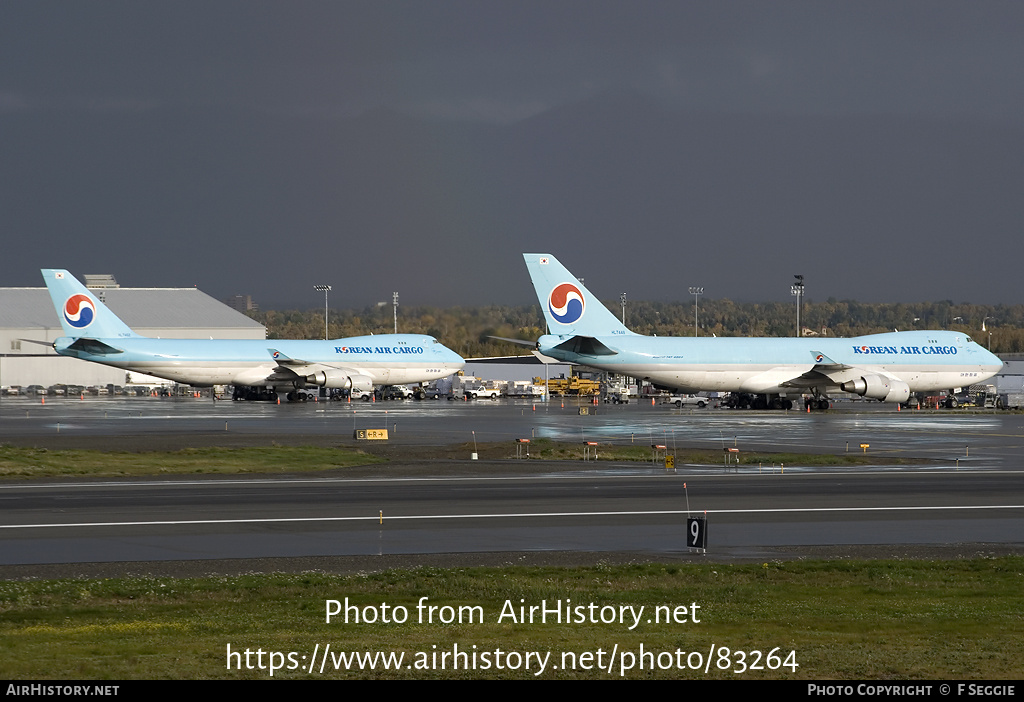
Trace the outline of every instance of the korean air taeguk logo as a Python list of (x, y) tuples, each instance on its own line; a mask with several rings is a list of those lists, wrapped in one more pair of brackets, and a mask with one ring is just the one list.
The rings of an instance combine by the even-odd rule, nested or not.
[(87, 295), (81, 294), (74, 294), (68, 298), (65, 303), (63, 311), (64, 317), (68, 324), (77, 329), (83, 329), (89, 326), (94, 320), (96, 312), (94, 303)]
[(571, 324), (576, 322), (583, 316), (585, 304), (583, 295), (579, 288), (573, 283), (563, 283), (556, 286), (549, 295), (549, 309), (554, 319), (563, 324)]

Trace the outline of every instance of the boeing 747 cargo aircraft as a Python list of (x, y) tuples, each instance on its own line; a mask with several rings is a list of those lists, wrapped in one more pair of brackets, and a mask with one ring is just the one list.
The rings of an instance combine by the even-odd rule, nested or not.
[(629, 330), (550, 254), (523, 254), (550, 332), (537, 341), (537, 351), (552, 358), (646, 380), (687, 393), (713, 391), (749, 394), (754, 408), (791, 408), (793, 399), (809, 393), (814, 397), (809, 407), (828, 408), (827, 393), (841, 390), (868, 398), (903, 403), (914, 393), (936, 391), (980, 383), (999, 372), (1003, 362), (963, 333), (950, 331), (907, 331), (848, 338), (683, 338), (643, 336)]
[(345, 389), (424, 382), (445, 377), (462, 369), (465, 360), (430, 336), (411, 334), (384, 334), (324, 341), (310, 340), (247, 340), (157, 339), (140, 336), (109, 310), (94, 294), (65, 270), (45, 269), (41, 271), (66, 336), (52, 343), (56, 353), (200, 387), (231, 384), (237, 387), (271, 388), (276, 392), (288, 393), (306, 387)]

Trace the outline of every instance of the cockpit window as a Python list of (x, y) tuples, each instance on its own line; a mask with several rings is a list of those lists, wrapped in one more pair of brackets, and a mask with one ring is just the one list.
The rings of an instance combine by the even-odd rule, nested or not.
[(969, 343), (973, 343), (973, 341), (971, 337), (967, 336), (968, 337), (965, 337), (967, 342)]

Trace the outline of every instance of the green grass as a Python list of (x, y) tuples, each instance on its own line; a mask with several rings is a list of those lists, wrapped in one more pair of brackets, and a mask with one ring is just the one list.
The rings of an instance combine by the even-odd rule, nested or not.
[(0, 446), (0, 478), (33, 478), (63, 476), (92, 476), (96, 477), (183, 474), (287, 473), (301, 471), (318, 471), (381, 462), (386, 459), (374, 457), (356, 449), (303, 447), (217, 448), (192, 448), (169, 452), (112, 452), (88, 450), (54, 450)]
[[(193, 448), (171, 451), (116, 452), (89, 450), (58, 450), (0, 445), (0, 479), (25, 479), (63, 477), (117, 477), (149, 475), (278, 473), (321, 471), (387, 462), (395, 459), (425, 460), (464, 459), (475, 448), (483, 459), (500, 460), (516, 457), (510, 442), (492, 442), (474, 447), (470, 444), (440, 448), (379, 445), (367, 448), (371, 453), (358, 449), (343, 447), (303, 447)], [(742, 465), (851, 466), (884, 463), (916, 463), (917, 459), (871, 456), (859, 454), (812, 454), (739, 452), (738, 457)], [(535, 439), (529, 446), (530, 458), (545, 460), (583, 460), (585, 447), (577, 443)], [(599, 461), (651, 462), (653, 455), (650, 446), (602, 444), (595, 449)], [(721, 465), (723, 460), (721, 451), (680, 449), (675, 451), (677, 467), (686, 464)]]
[[(767, 467), (782, 464), (806, 466), (846, 466), (888, 464), (904, 464), (921, 463), (920, 459), (872, 455), (867, 455), (860, 453), (820, 454), (782, 453), (741, 451), (729, 457), (734, 465), (738, 460), (741, 465), (763, 465)], [(598, 461), (619, 461), (652, 462), (655, 453), (648, 444), (601, 444), (596, 447), (589, 447), (591, 459), (596, 452)], [(584, 448), (580, 443), (558, 442), (547, 439), (533, 439), (530, 445), (531, 458), (549, 460), (584, 460)], [(677, 467), (684, 464), (719, 465), (724, 464), (723, 451), (716, 450), (680, 448), (674, 449), (669, 448), (667, 453), (675, 455)], [(502, 445), (502, 450), (508, 454), (508, 445)], [(663, 456), (664, 450), (658, 456)]]
[[(335, 651), (403, 652), (406, 665), (458, 647), (463, 651), (551, 652), (544, 678), (618, 678), (622, 653), (653, 652), (700, 652), (705, 657), (712, 646), (730, 648), (730, 656), (714, 659), (709, 670), (627, 670), (625, 678), (978, 679), (1020, 679), (1024, 674), (1024, 558), (1009, 557), (959, 561), (779, 562), (751, 565), (638, 565), (626, 566), (441, 569), (430, 568), (343, 577), (317, 574), (191, 579), (131, 579), (10, 582), (0, 584), (0, 664), (6, 678), (126, 679), (145, 678), (269, 678), (269, 652), (295, 652), (300, 669), (275, 671), (275, 678), (532, 678), (535, 670), (452, 670), (430, 665), (424, 669), (308, 672), (304, 669), (317, 644)], [(567, 599), (578, 605), (645, 607), (642, 623), (633, 630), (621, 624), (497, 622), (504, 603), (533, 605)], [(325, 623), (325, 601), (348, 599), (368, 613), (404, 605), (410, 614), (407, 623), (345, 623), (342, 616)], [(432, 605), (480, 607), (484, 622), (418, 623), (416, 605), (424, 596)], [(798, 667), (736, 673), (739, 651), (768, 653), (775, 647), (782, 662), (792, 650)], [(619, 651), (612, 670), (561, 669), (562, 653), (598, 652)], [(648, 624), (648, 614), (657, 606), (688, 607), (696, 602), (698, 622)], [(253, 669), (227, 668), (227, 645), (235, 652), (250, 650)], [(264, 651), (264, 669), (258, 669), (257, 650)]]

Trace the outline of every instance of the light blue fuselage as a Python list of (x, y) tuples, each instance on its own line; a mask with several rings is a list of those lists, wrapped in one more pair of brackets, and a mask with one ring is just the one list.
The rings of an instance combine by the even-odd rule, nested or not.
[(911, 391), (940, 390), (983, 382), (999, 371), (1002, 361), (962, 333), (946, 331), (908, 331), (849, 338), (701, 338), (655, 337), (629, 334), (595, 337), (605, 348), (589, 355), (556, 348), (572, 336), (544, 335), (538, 342), (540, 352), (552, 357), (650, 381), (685, 391), (708, 391), (797, 394), (813, 387), (822, 392), (876, 371), (908, 383)]
[[(428, 335), (388, 335), (353, 337), (330, 341), (302, 340), (215, 340), (132, 338), (97, 340), (120, 353), (92, 353), (87, 348), (70, 348), (77, 340), (65, 336), (55, 341), (55, 349), (61, 354), (194, 385), (234, 384), (239, 385), (262, 385), (278, 366), (291, 362), (299, 376), (307, 369), (328, 370), (334, 369), (371, 378), (375, 386), (429, 381), (450, 375), (463, 367), (463, 359)], [(274, 350), (281, 354), (280, 360), (273, 357)]]

